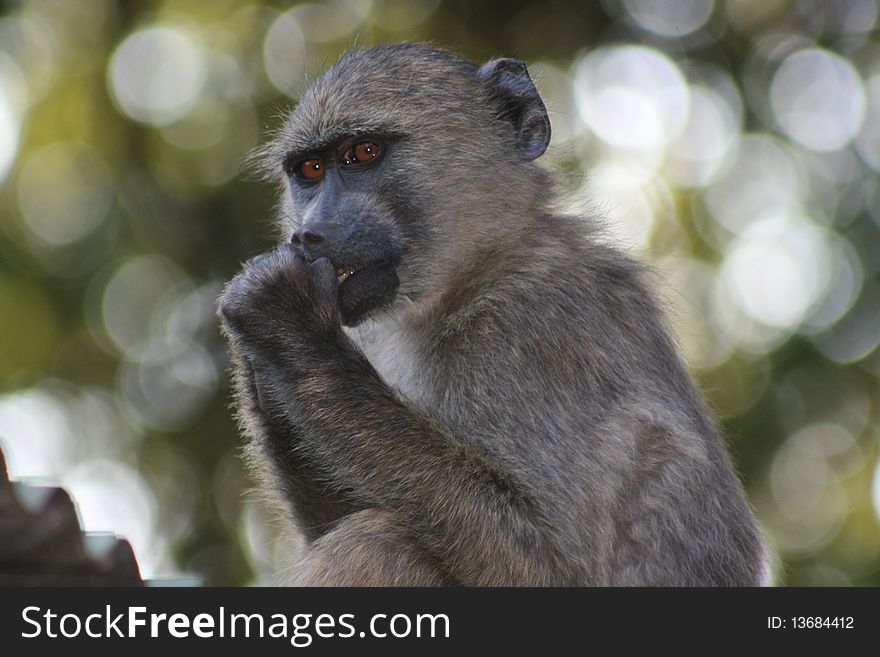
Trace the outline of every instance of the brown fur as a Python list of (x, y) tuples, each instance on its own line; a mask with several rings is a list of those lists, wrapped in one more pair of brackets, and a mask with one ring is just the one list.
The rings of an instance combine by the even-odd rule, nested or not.
[[(764, 580), (760, 535), (719, 437), (669, 338), (638, 264), (593, 237), (596, 225), (588, 218), (553, 215), (550, 175), (534, 162), (550, 138), (545, 109), (522, 63), (500, 59), (480, 67), (448, 52), (415, 43), (351, 52), (311, 87), (263, 156), (265, 169), (283, 180), (281, 228), (288, 243), (248, 264), (220, 297), (220, 315), (233, 349), (237, 403), (253, 460), (263, 470), (306, 545), (290, 580), (301, 585), (755, 585)], [(366, 167), (344, 169), (338, 155), (353, 138), (381, 143), (384, 158)], [(328, 166), (319, 184), (304, 184), (291, 173), (304, 157), (320, 157)], [(300, 235), (330, 226), (335, 231), (309, 244)], [(342, 267), (359, 271), (339, 287), (334, 271)], [(366, 299), (372, 304), (365, 315), (345, 310)]]

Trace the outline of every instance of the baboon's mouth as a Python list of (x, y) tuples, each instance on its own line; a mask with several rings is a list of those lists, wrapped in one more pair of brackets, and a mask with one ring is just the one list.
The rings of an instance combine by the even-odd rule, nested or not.
[(367, 275), (379, 273), (386, 269), (393, 268), (393, 264), (388, 261), (379, 261), (357, 266), (345, 266), (337, 267), (335, 272), (338, 283), (340, 286), (348, 279), (356, 274), (360, 275), (363, 274)]
[(343, 323), (347, 326), (354, 326), (375, 310), (390, 303), (394, 298), (399, 282), (394, 261), (389, 259), (354, 266), (339, 266), (335, 264), (335, 272), (339, 286), (339, 305)]
[(357, 270), (345, 268), (340, 268), (336, 270), (336, 275), (338, 282), (340, 285), (350, 276)]

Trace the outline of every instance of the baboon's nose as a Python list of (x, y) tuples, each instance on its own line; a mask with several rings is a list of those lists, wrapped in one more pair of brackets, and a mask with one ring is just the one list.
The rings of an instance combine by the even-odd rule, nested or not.
[(291, 238), (292, 244), (303, 249), (304, 253), (317, 257), (322, 257), (324, 250), (329, 248), (342, 237), (341, 227), (337, 224), (326, 222), (308, 222), (294, 232)]
[(324, 235), (319, 231), (312, 229), (308, 230), (300, 229), (292, 236), (292, 243), (297, 244), (306, 244), (304, 245), (316, 244), (324, 241), (325, 239)]

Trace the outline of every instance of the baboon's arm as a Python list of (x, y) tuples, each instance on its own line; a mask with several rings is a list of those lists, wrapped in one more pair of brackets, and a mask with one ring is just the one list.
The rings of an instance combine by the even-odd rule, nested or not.
[(439, 562), (454, 580), (467, 584), (562, 584), (567, 570), (548, 537), (539, 509), (510, 475), (487, 454), (457, 439), (447, 428), (418, 411), (394, 393), (343, 332), (339, 323), (337, 283), (333, 267), (324, 259), (308, 264), (286, 246), (254, 260), (229, 285), (220, 300), (220, 315), (228, 332), (253, 366), (267, 428), (267, 454), (281, 469), (290, 468), (294, 455), (315, 466), (320, 478), (331, 482), (333, 491), (348, 491), (357, 507), (381, 507), (398, 515), (401, 529)]
[(292, 423), (282, 409), (273, 408), (265, 384), (258, 383), (250, 360), (234, 342), (230, 347), (234, 374), (233, 384), (240, 416), (253, 441), (251, 449), (255, 447), (263, 452), (262, 456), (269, 458), (275, 469), (273, 485), (281, 487), (285, 497), (290, 503), (289, 511), (293, 516), (297, 525), (308, 540), (315, 540), (331, 528), (336, 521), (346, 515), (364, 508), (358, 505), (322, 473), (314, 461), (301, 448), (302, 429)]
[(345, 340), (323, 353), (313, 352), (305, 369), (297, 355), (296, 344), (289, 343), (287, 334), (279, 334), (279, 348), (271, 358), (257, 357), (257, 376), (267, 378), (273, 408), (289, 410), (277, 418), (283, 424), (294, 422), (300, 430), (300, 449), (332, 478), (337, 487), (350, 489), (362, 504), (393, 510), (414, 540), (444, 565), (452, 579), (469, 584), (559, 584), (560, 573), (566, 571), (551, 548), (543, 530), (539, 512), (509, 475), (484, 453), (456, 439), (447, 429), (422, 414), (394, 393), (356, 348)]

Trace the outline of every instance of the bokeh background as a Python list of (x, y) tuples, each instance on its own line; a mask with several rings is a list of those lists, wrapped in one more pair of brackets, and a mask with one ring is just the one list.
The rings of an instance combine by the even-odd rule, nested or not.
[(558, 170), (567, 208), (603, 217), (609, 237), (652, 265), (688, 363), (722, 422), (734, 459), (778, 560), (776, 579), (782, 585), (880, 585), (880, 481), (878, 411), (880, 352), (880, 45), (878, 0), (570, 0), (469, 2), (465, 0), (330, 0), (326, 2), (34, 0), (0, 3), (0, 434), (13, 477), (58, 480), (75, 495), (85, 528), (118, 532), (131, 539), (146, 577), (196, 573), (208, 584), (261, 583), (291, 548), (247, 490), (252, 485), (237, 455), (238, 437), (230, 415), (225, 349), (215, 325), (214, 298), (243, 260), (271, 246), (275, 189), (245, 171), (244, 157), (268, 135), (306, 83), (350, 47), (402, 40), (432, 40), (480, 61), (503, 54), (526, 59), (550, 110), (555, 135), (545, 164)]

